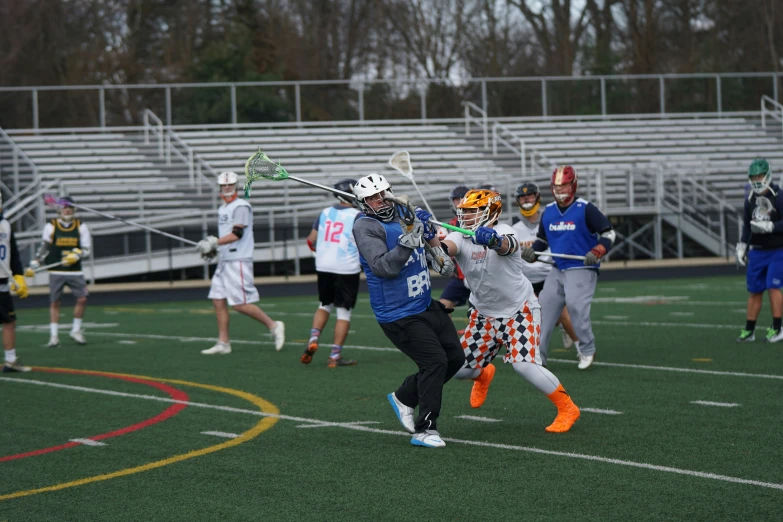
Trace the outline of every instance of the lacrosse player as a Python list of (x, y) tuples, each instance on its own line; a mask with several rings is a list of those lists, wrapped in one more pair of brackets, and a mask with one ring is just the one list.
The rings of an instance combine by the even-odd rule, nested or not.
[[(440, 412), (443, 386), (463, 365), (464, 357), (455, 328), (443, 305), (431, 298), (431, 285), (423, 241), (423, 226), (409, 207), (391, 203), (386, 197), (393, 197), (390, 184), (382, 175), (371, 174), (358, 180), (354, 188), (362, 213), (357, 216), (352, 229), (369, 289), (371, 306), (381, 328), (396, 347), (416, 363), (418, 372), (407, 377), (399, 388), (387, 397), (403, 427), (412, 435), (411, 444), (433, 448), (446, 446), (437, 430), (437, 420)], [(441, 251), (434, 229), (429, 237), (429, 244), (444, 264), (439, 270), (442, 276), (450, 276), (454, 269), (454, 263)], [(420, 409), (414, 423), (414, 409), (417, 405)]]
[[(352, 232), (354, 221), (359, 211), (354, 205), (357, 200), (335, 193), (339, 203), (324, 209), (316, 220), (307, 239), (308, 246), (316, 255), (316, 269), (318, 281), (319, 306), (314, 316), (308, 344), (300, 360), (304, 364), (309, 364), (318, 347), (319, 336), (335, 308), (337, 317), (332, 347), (328, 362), (328, 368), (356, 365), (356, 360), (342, 358), (341, 351), (350, 327), (351, 312), (356, 303), (361, 269), (358, 252)], [(346, 178), (333, 185), (335, 189), (352, 194), (356, 180)]]
[(756, 158), (750, 164), (748, 174), (752, 189), (744, 204), (744, 217), (740, 243), (736, 244), (736, 259), (743, 266), (747, 265), (746, 281), (749, 294), (747, 305), (747, 316), (745, 329), (741, 330), (737, 342), (755, 342), (754, 330), (762, 305), (763, 290), (768, 292), (773, 321), (772, 327), (766, 330), (766, 342), (774, 343), (783, 340), (783, 331), (781, 327), (781, 318), (783, 314), (783, 295), (780, 290), (783, 285), (783, 195), (779, 186), (772, 182), (769, 162), (763, 158)]
[(69, 287), (76, 300), (73, 313), (73, 321), (69, 337), (81, 345), (85, 345), (86, 341), (81, 328), (88, 296), (87, 284), (82, 269), (81, 259), (88, 255), (92, 246), (92, 237), (86, 225), (75, 217), (74, 199), (66, 196), (60, 200), (57, 217), (46, 224), (42, 233), (42, 243), (34, 259), (30, 262), (27, 274), (31, 277), (42, 265), (57, 265), (48, 268), (50, 295), (50, 337), (47, 347), (59, 347), (59, 337), (58, 333), (61, 299), (65, 286)]
[(201, 351), (202, 354), (231, 354), (231, 349), (229, 334), (229, 305), (235, 310), (264, 324), (273, 335), (276, 351), (282, 350), (284, 343), (284, 322), (274, 321), (255, 304), (259, 299), (259, 295), (253, 281), (253, 257), (254, 243), (252, 207), (246, 200), (239, 198), (237, 190), (238, 176), (233, 172), (224, 172), (219, 174), (218, 181), (222, 203), (218, 210), (218, 236), (209, 236), (198, 243), (196, 247), (204, 259), (211, 259), (219, 254), (219, 262), (213, 276), (208, 298), (213, 300), (218, 326), (218, 341), (213, 347)]
[[(462, 271), (457, 265), (454, 273), (443, 291), (439, 300), (447, 308), (454, 308), (460, 306), (464, 306), (467, 302), (470, 295), (470, 290), (466, 285)], [(455, 226), (458, 226), (457, 213), (457, 206), (464, 196), (469, 190), (467, 186), (457, 186), (451, 190), (449, 196), (454, 217), (448, 223)], [(449, 230), (439, 226), (438, 231), (438, 237), (441, 241), (449, 234)], [(462, 333), (461, 329), (458, 334)]]
[[(530, 282), (524, 275), (518, 242), (511, 226), (497, 223), (503, 206), (499, 192), (477, 188), (468, 192), (458, 206), (459, 227), (476, 232), (473, 237), (457, 232), (450, 233), (442, 244), (462, 268), (472, 290), (470, 298), (469, 323), (460, 341), (467, 361), (455, 378), (474, 380), (469, 403), (475, 408), (480, 407), (486, 399), (488, 389), (495, 373), (495, 366), (490, 364), (502, 346), (507, 346), (503, 362), (510, 363), (517, 373), (546, 395), (557, 408), (558, 413), (553, 423), (545, 428), (549, 432), (567, 432), (580, 416), (580, 412), (555, 375), (542, 366), (538, 348), (541, 309)], [(432, 217), (428, 212), (418, 209), (415, 214), (425, 224)]]
[[(542, 212), (540, 208), (540, 191), (538, 185), (532, 182), (527, 182), (518, 186), (515, 193), (516, 202), (521, 215), (511, 218), (511, 225), (514, 230), (515, 236), (522, 247), (531, 246), (535, 242)], [(523, 272), (532, 285), (534, 293), (538, 296), (543, 288), (545, 280), (553, 266), (547, 262), (551, 258), (544, 258), (532, 263), (524, 263)], [(576, 338), (567, 308), (564, 307), (559, 320), (563, 345), (567, 350), (573, 346)]]
[(579, 361), (577, 369), (584, 370), (592, 365), (596, 350), (590, 317), (591, 302), (595, 291), (601, 259), (608, 251), (615, 239), (615, 233), (607, 217), (594, 205), (576, 195), (578, 185), (576, 170), (571, 166), (562, 166), (555, 169), (551, 178), (551, 188), (555, 201), (547, 205), (540, 220), (537, 239), (533, 245), (522, 249), (522, 258), (529, 263), (537, 261), (536, 251), (541, 251), (548, 247), (553, 254), (585, 255), (585, 261), (560, 258), (554, 258), (555, 265), (547, 276), (540, 298), (542, 309), (541, 343), (540, 348), (543, 363), (546, 364), (548, 343), (565, 304), (570, 312), (575, 333), (580, 342), (577, 347)]
[(28, 288), (22, 272), (22, 266), (16, 241), (9, 221), (3, 217), (2, 194), (0, 192), (0, 264), (2, 268), (0, 272), (0, 323), (2, 323), (2, 337), (5, 357), (2, 372), (30, 372), (31, 368), (23, 365), (17, 356), (15, 348), (16, 336), (15, 328), (16, 324), (16, 314), (10, 292), (12, 286), (18, 297), (24, 300), (28, 295)]

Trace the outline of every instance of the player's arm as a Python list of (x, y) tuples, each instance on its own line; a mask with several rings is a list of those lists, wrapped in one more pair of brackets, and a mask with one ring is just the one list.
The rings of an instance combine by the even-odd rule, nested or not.
[(311, 231), (306, 239), (306, 242), (310, 250), (314, 252), (316, 251), (316, 247), (318, 232), (320, 221), (320, 215), (316, 220)]
[(92, 237), (87, 225), (82, 223), (80, 226), (80, 243), (81, 257), (85, 257), (89, 255), (92, 247)]
[(751, 233), (750, 224), (752, 217), (752, 210), (751, 203), (748, 198), (745, 198), (744, 205), (743, 213), (744, 217), (743, 221), (741, 234), (741, 238), (740, 242), (746, 244), (749, 242)]
[(366, 217), (357, 219), (353, 226), (353, 235), (359, 252), (369, 265), (373, 274), (385, 278), (395, 278), (404, 267), (414, 249), (397, 244), (392, 250), (387, 249), (385, 229), (376, 219)]
[(11, 271), (14, 276), (22, 276), (24, 272), (19, 251), (18, 246), (16, 242), (15, 236), (13, 231), (11, 231), (9, 240), (10, 244), (10, 265)]
[(585, 265), (595, 265), (608, 251), (614, 242), (616, 235), (611, 224), (608, 219), (596, 206), (591, 203), (587, 203), (585, 211), (585, 221), (589, 231), (594, 234), (598, 234), (598, 242), (586, 255)]
[(537, 261), (538, 257), (534, 252), (543, 252), (549, 247), (546, 235), (546, 230), (543, 224), (543, 219), (539, 224), (536, 240), (531, 245), (520, 249), (522, 259), (529, 263), (533, 263)]
[(246, 227), (249, 226), (252, 214), (250, 208), (246, 206), (240, 206), (234, 209), (232, 231), (225, 235), (218, 238), (217, 243), (218, 246), (230, 244), (239, 240), (243, 237)]

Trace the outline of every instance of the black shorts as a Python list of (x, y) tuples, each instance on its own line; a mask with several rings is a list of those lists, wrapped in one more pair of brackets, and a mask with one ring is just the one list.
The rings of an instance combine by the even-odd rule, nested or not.
[(535, 295), (538, 296), (542, 289), (543, 289), (545, 281), (541, 281), (536, 283), (531, 283)]
[(360, 278), (359, 273), (353, 274), (339, 274), (327, 272), (317, 272), (319, 302), (323, 305), (328, 305), (333, 304), (337, 307), (345, 308), (349, 310), (354, 308), (356, 304)]
[(455, 307), (464, 306), (468, 301), (471, 291), (464, 285), (464, 281), (459, 279), (453, 278), (448, 282), (439, 299), (444, 299), (453, 302)]
[(13, 323), (16, 319), (16, 314), (10, 292), (0, 292), (0, 323), (6, 324), (7, 323)]

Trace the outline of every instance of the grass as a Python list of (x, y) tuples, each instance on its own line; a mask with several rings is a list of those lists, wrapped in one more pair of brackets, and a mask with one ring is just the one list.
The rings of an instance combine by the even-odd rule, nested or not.
[[(315, 298), (261, 298), (265, 311), (287, 323), (288, 344), (277, 353), (263, 327), (232, 313), (233, 354), (205, 357), (198, 350), (211, 346), (216, 327), (208, 301), (88, 307), (87, 346), (77, 346), (61, 333), (61, 348), (48, 349), (47, 309), (20, 312), (18, 351), (26, 364), (174, 379), (246, 392), (270, 402), (284, 417), (266, 420), (267, 430), (232, 447), (130, 475), (0, 501), (0, 520), (586, 520), (777, 520), (783, 500), (783, 449), (780, 439), (783, 375), (780, 344), (735, 344), (734, 339), (744, 324), (745, 291), (743, 278), (599, 283), (592, 314), (598, 347), (597, 363), (586, 372), (577, 371), (574, 356), (555, 343), (550, 352), (550, 367), (581, 407), (623, 412), (615, 415), (586, 412), (569, 434), (547, 434), (543, 429), (555, 416), (554, 406), (501, 362), (487, 402), (479, 411), (469, 407), (470, 382), (453, 381), (445, 387), (440, 429), (448, 444), (442, 451), (412, 447), (384, 398), (416, 367), (392, 347), (373, 319), (366, 296), (360, 298), (344, 354), (360, 361), (356, 367), (326, 369), (330, 327), (312, 364), (305, 366), (298, 362), (316, 305)], [(0, 378), (1, 457), (45, 448), (119, 429), (154, 417), (171, 406), (164, 391), (146, 384), (93, 375), (39, 372)], [(77, 446), (37, 456), (1, 462), (0, 497), (144, 465), (233, 440), (201, 433), (215, 431), (242, 434), (263, 420), (256, 405), (233, 394), (170, 382), (194, 403), (170, 418), (136, 431), (104, 440), (105, 447)], [(736, 407), (698, 406), (695, 400), (740, 404)], [(463, 414), (502, 420), (490, 423), (457, 418)], [(30, 380), (82, 388), (60, 388), (23, 382)], [(771, 322), (766, 303), (759, 328)], [(368, 424), (314, 427), (318, 422)], [(464, 309), (455, 312), (455, 323), (464, 325)], [(228, 411), (202, 405), (235, 408)]]

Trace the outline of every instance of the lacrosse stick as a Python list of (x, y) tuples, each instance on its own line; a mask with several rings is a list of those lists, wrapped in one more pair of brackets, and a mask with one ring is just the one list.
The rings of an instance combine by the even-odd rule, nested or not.
[(25, 271), (25, 277), (32, 278), (35, 274), (64, 264), (65, 262), (61, 261), (47, 265), (41, 266), (34, 270), (28, 267)]
[[(400, 212), (401, 221), (407, 226), (413, 225), (415, 218), (415, 209), (406, 198), (404, 199), (393, 196), (386, 196), (384, 199), (398, 205), (404, 210)], [(425, 249), (435, 261), (442, 269), (444, 264), (440, 257), (435, 253), (431, 245), (425, 240), (423, 243)]]
[[(389, 166), (390, 166), (404, 177), (410, 181), (424, 203), (430, 213), (434, 216), (432, 209), (419, 189), (413, 176), (413, 170), (409, 152), (403, 150), (395, 153), (392, 156), (388, 161)], [(433, 223), (436, 223), (432, 220)]]
[(189, 245), (196, 246), (196, 242), (153, 228), (137, 223), (87, 207), (73, 203), (69, 201), (58, 198), (50, 194), (44, 194), (44, 200), (47, 205), (53, 207), (72, 206), (78, 209), (96, 214), (108, 219), (122, 222), (132, 226), (140, 228), (181, 242)]

